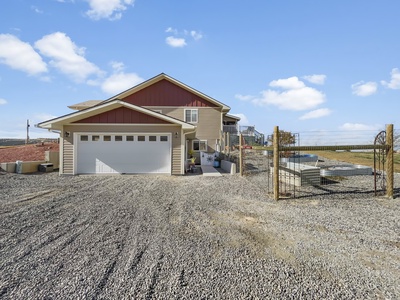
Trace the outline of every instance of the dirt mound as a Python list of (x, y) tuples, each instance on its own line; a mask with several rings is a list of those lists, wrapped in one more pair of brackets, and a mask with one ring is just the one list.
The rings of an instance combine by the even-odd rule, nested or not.
[(14, 162), (18, 160), (23, 161), (40, 161), (45, 159), (45, 151), (59, 151), (59, 144), (55, 143), (46, 143), (42, 144), (35, 144), (16, 146), (4, 147), (0, 147), (0, 163), (5, 162)]

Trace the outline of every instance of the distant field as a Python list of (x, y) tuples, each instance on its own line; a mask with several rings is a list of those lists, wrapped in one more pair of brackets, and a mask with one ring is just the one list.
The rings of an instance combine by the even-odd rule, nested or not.
[[(347, 152), (325, 151), (307, 151), (308, 154), (314, 154), (320, 157), (324, 157), (330, 159), (348, 162), (354, 164), (364, 165), (367, 166), (374, 167), (374, 156), (373, 152)], [(400, 154), (396, 153), (394, 155), (394, 170), (396, 173), (400, 173)]]
[[(6, 147), (13, 146), (24, 145), (26, 141), (25, 139), (1, 139), (0, 137), (0, 148), (4, 148)], [(55, 142), (58, 140), (56, 139), (52, 139), (43, 138), (39, 139), (31, 139), (29, 140), (29, 144), (37, 144), (43, 142), (41, 141), (48, 142)]]

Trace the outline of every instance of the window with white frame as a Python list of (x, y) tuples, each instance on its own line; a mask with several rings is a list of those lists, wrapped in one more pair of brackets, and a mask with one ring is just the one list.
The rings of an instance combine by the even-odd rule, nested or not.
[(193, 140), (192, 143), (192, 147), (193, 151), (207, 151), (207, 141), (205, 140)]
[(186, 109), (185, 112), (185, 122), (192, 123), (197, 123), (198, 121), (198, 109)]

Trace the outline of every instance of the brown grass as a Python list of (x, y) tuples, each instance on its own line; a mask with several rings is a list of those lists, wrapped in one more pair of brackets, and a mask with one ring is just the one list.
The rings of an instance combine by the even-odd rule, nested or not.
[[(365, 165), (366, 166), (374, 167), (374, 156), (373, 152), (347, 152), (325, 151), (307, 151), (308, 154), (314, 154), (320, 157), (324, 157), (328, 159), (336, 160), (346, 162), (353, 164)], [(394, 172), (400, 173), (400, 154), (395, 152), (394, 157)]]

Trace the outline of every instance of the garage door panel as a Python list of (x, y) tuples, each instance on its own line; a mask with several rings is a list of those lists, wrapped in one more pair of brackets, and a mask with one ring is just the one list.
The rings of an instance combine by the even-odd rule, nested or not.
[(146, 135), (146, 141), (138, 141), (137, 136), (135, 141), (127, 141), (125, 137), (122, 141), (115, 141), (114, 138), (110, 141), (103, 141), (102, 136), (100, 141), (80, 141), (78, 136), (77, 153), (77, 173), (166, 173), (171, 174), (171, 143), (170, 136), (168, 136), (168, 141), (160, 142), (160, 135), (157, 135), (157, 141), (149, 141), (149, 135)]

